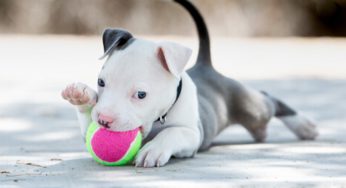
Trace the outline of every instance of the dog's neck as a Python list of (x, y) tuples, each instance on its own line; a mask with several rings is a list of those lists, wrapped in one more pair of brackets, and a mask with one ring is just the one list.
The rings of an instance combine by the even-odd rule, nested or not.
[(175, 100), (174, 102), (165, 114), (159, 117), (156, 121), (156, 122), (158, 121), (162, 124), (164, 124), (166, 120), (166, 117), (171, 108), (172, 108), (179, 98), (181, 93), (182, 87), (182, 78), (181, 78), (177, 87), (177, 91)]

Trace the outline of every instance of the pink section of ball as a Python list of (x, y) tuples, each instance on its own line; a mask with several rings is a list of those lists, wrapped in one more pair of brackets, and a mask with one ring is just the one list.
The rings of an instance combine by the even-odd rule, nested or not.
[(114, 162), (120, 160), (127, 152), (132, 142), (136, 137), (137, 134), (139, 130), (138, 128), (130, 131), (123, 132), (119, 132), (109, 131), (103, 128), (99, 128), (94, 134), (91, 141), (91, 145), (94, 152), (101, 160), (108, 162)]

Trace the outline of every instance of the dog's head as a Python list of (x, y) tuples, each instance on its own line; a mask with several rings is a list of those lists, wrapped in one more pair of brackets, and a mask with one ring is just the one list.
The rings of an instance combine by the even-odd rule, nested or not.
[(176, 97), (176, 91), (180, 80), (180, 76), (191, 55), (191, 50), (175, 43), (167, 42), (156, 43), (134, 38), (129, 32), (123, 30), (111, 29), (106, 29), (103, 35), (104, 55), (107, 59), (99, 75), (98, 82), (98, 100), (92, 112), (92, 119), (100, 125), (114, 131), (126, 131), (139, 127), (145, 135), (150, 132), (152, 124), (158, 117), (163, 115), (171, 106), (174, 102)]

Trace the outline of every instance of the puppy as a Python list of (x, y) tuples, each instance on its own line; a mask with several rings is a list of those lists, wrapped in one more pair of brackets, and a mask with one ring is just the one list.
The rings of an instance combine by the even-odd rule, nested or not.
[(257, 142), (263, 142), (266, 137), (266, 130), (269, 120), (274, 116), (278, 118), (301, 139), (314, 139), (317, 135), (315, 125), (305, 117), (301, 115), (284, 103), (264, 92), (256, 91), (218, 73), (213, 67), (211, 62), (209, 37), (206, 25), (198, 10), (189, 2), (185, 0), (175, 0), (190, 13), (196, 24), (200, 41), (197, 62), (193, 67), (185, 72), (184, 68), (190, 58), (191, 50), (178, 44), (170, 42), (162, 42), (156, 43), (133, 37), (129, 32), (117, 29), (106, 29), (103, 36), (104, 55), (107, 59), (98, 77), (98, 92), (81, 83), (72, 84), (62, 91), (62, 96), (72, 104), (76, 106), (82, 133), (84, 137), (89, 124), (93, 121), (97, 122), (100, 126), (113, 131), (126, 131), (139, 127), (144, 137), (144, 144), (140, 150), (134, 162), (136, 166), (145, 167), (164, 166), (172, 156), (180, 158), (187, 157), (193, 157), (196, 152), (208, 149), (216, 136), (229, 125), (236, 124), (242, 124)]

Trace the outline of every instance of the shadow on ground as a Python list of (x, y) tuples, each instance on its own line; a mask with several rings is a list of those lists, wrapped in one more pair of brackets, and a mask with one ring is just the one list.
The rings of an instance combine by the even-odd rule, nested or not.
[(151, 187), (164, 186), (197, 185), (201, 186), (220, 185), (244, 185), (265, 187), (269, 186), (280, 187), (288, 184), (303, 186), (320, 187), (328, 185), (340, 185), (346, 182), (345, 174), (346, 152), (344, 134), (346, 130), (344, 113), (346, 109), (344, 97), (346, 95), (345, 80), (300, 80), (281, 80), (243, 81), (248, 85), (268, 92), (284, 100), (292, 106), (315, 119), (319, 124), (320, 136), (317, 141), (298, 141), (278, 120), (272, 120), (270, 124), (268, 142), (260, 144), (254, 143), (246, 131), (238, 125), (225, 130), (217, 139), (214, 146), (209, 151), (197, 154), (194, 159), (173, 159), (166, 167), (147, 169), (129, 166), (121, 167), (106, 167), (96, 164), (85, 150), (80, 134), (74, 110), (66, 103), (59, 102), (47, 103), (18, 103), (14, 102), (1, 106), (0, 115), (0, 141), (2, 145), (0, 149), (0, 184), (11, 186), (43, 187), (78, 186), (146, 186)]

